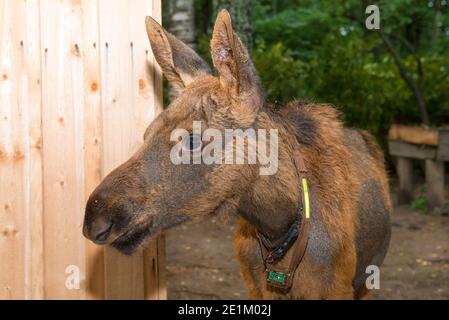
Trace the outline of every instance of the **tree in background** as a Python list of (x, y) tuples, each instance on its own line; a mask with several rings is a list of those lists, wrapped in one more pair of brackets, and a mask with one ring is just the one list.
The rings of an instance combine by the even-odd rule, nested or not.
[(254, 38), (255, 42), (254, 59), (270, 99), (281, 104), (295, 98), (332, 103), (341, 109), (348, 125), (368, 129), (381, 140), (385, 139), (386, 132), (392, 122), (409, 123), (425, 123), (438, 126), (446, 126), (449, 122), (449, 27), (449, 5), (447, 0), (413, 0), (377, 1), (381, 14), (381, 30), (367, 30), (365, 26), (365, 9), (372, 2), (356, 0), (338, 0), (330, 2), (323, 0), (298, 0), (282, 1), (262, 0), (255, 7)]
[(192, 48), (195, 48), (196, 39), (195, 28), (195, 19), (194, 0), (170, 0), (166, 2), (167, 6), (168, 30), (174, 35)]
[[(166, 15), (168, 22), (167, 30), (174, 35), (179, 39), (194, 49), (196, 44), (195, 23), (195, 19), (194, 0), (170, 0), (166, 2), (167, 4), (167, 13)], [(170, 86), (169, 99), (171, 102), (179, 93), (174, 87)]]
[(210, 40), (213, 23), (220, 8), (227, 8), (231, 13), (236, 30), (248, 47), (253, 48), (252, 55), (267, 92), (268, 100), (280, 106), (293, 99), (331, 103), (341, 110), (347, 125), (366, 129), (378, 137), (380, 143), (385, 142), (386, 132), (392, 122), (412, 124), (426, 123), (436, 126), (447, 126), (449, 122), (449, 43), (449, 0), (381, 0), (376, 3), (380, 7), (381, 30), (366, 30), (365, 23), (367, 16), (364, 9), (373, 2), (366, 0), (233, 0), (194, 0), (194, 4), (197, 51), (210, 63)]
[(223, 9), (227, 9), (230, 13), (232, 20), (234, 29), (237, 33), (248, 49), (249, 53), (252, 51), (253, 43), (252, 14), (254, 7), (254, 0), (213, 0), (213, 6), (215, 14), (213, 18), (215, 18), (218, 12)]
[[(419, 111), (422, 124), (429, 125), (430, 123), (425, 92), (425, 80), (426, 74), (423, 67), (423, 59), (426, 55), (445, 52), (439, 52), (444, 46), (444, 41), (448, 42), (447, 35), (441, 33), (443, 27), (442, 4), (446, 7), (447, 1), (435, 0), (427, 3), (427, 5), (422, 5), (422, 2), (412, 1), (404, 1), (383, 3), (384, 7), (389, 7), (385, 12), (385, 20), (383, 28), (379, 33), (384, 43), (387, 50), (391, 55), (399, 71), (399, 73), (412, 93)], [(414, 58), (414, 64), (413, 68), (407, 68), (403, 60), (402, 56)], [(408, 15), (400, 15), (390, 16), (394, 12), (404, 12)]]

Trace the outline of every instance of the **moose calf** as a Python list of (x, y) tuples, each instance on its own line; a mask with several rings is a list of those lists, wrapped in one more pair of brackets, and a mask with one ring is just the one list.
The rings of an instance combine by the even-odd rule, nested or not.
[[(216, 21), (211, 42), (212, 61), (219, 75), (214, 76), (209, 66), (191, 49), (166, 31), (151, 18), (147, 18), (146, 24), (152, 50), (165, 76), (180, 94), (150, 125), (145, 133), (143, 145), (130, 159), (107, 176), (91, 195), (87, 204), (83, 231), (85, 236), (98, 244), (108, 244), (126, 254), (131, 254), (148, 239), (167, 229), (189, 220), (227, 212), (241, 217), (235, 237), (235, 244), (243, 278), (249, 291), (250, 299), (339, 299), (366, 298), (369, 293), (365, 285), (367, 265), (382, 265), (389, 244), (391, 204), (383, 155), (371, 136), (364, 131), (344, 128), (338, 113), (332, 106), (294, 101), (277, 111), (267, 105), (259, 77), (245, 47), (233, 30), (228, 11), (221, 11)], [(203, 128), (213, 128), (222, 132), (226, 129), (276, 129), (278, 133), (278, 169), (274, 175), (259, 175), (260, 164), (174, 164), (170, 157), (171, 150), (177, 142), (171, 140), (171, 132), (181, 128), (191, 132), (194, 121), (200, 122)], [(206, 147), (207, 143), (190, 134), (186, 148), (190, 151)]]

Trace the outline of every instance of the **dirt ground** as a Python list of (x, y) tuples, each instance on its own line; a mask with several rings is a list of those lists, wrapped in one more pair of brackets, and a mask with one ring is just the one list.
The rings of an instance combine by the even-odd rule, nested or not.
[[(449, 217), (445, 216), (429, 215), (414, 211), (407, 206), (396, 207), (392, 216), (393, 232), (389, 252), (381, 270), (380, 289), (375, 292), (375, 299), (449, 299)], [(239, 266), (234, 254), (232, 237), (236, 218), (225, 222), (215, 220), (181, 226), (167, 233), (167, 282), (169, 299), (247, 299), (247, 293), (239, 273)]]

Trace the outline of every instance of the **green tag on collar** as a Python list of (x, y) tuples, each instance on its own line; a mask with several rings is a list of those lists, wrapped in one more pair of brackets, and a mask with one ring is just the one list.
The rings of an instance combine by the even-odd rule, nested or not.
[(286, 274), (282, 272), (269, 271), (267, 279), (270, 282), (274, 282), (279, 284), (284, 285), (286, 281)]

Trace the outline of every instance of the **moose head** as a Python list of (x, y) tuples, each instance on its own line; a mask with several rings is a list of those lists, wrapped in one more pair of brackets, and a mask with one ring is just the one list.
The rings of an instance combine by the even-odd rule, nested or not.
[(258, 165), (244, 164), (201, 164), (181, 165), (173, 163), (171, 156), (172, 150), (177, 142), (170, 138), (173, 132), (179, 128), (189, 133), (183, 148), (191, 152), (199, 148), (204, 148), (205, 144), (193, 134), (193, 123), (201, 123), (201, 131), (210, 128), (223, 132), (227, 128), (252, 128), (257, 126), (260, 109), (264, 104), (264, 96), (260, 81), (246, 48), (233, 30), (229, 13), (224, 10), (217, 17), (211, 43), (211, 56), (218, 75), (214, 76), (209, 66), (190, 48), (165, 30), (149, 16), (146, 21), (148, 35), (154, 55), (168, 81), (178, 90), (179, 94), (163, 112), (150, 124), (145, 133), (142, 147), (125, 163), (110, 173), (91, 195), (87, 203), (83, 234), (97, 244), (108, 244), (126, 254), (131, 254), (149, 238), (153, 237), (161, 231), (192, 219), (222, 212), (236, 212), (241, 204), (240, 194), (245, 193), (259, 176)]

